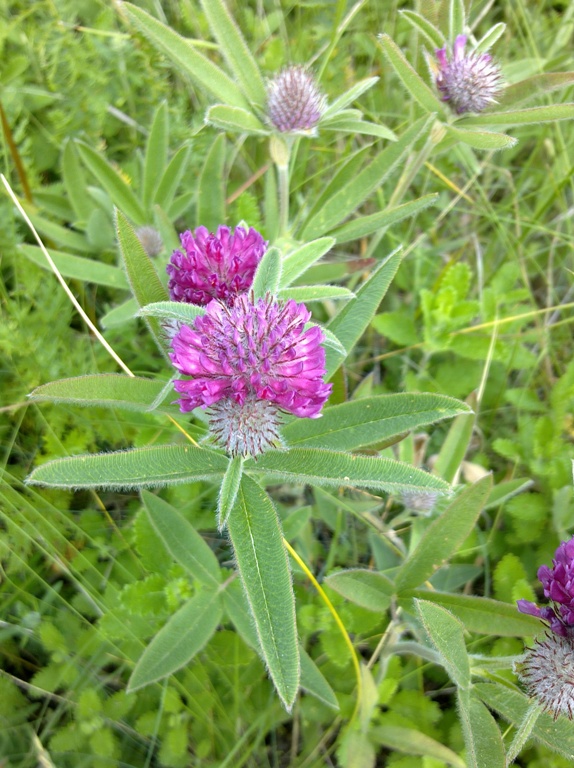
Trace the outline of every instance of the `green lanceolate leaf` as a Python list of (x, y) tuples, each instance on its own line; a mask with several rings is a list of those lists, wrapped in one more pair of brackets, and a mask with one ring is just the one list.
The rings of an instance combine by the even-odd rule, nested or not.
[(331, 574), (326, 578), (324, 583), (352, 602), (368, 610), (383, 614), (388, 608), (395, 591), (393, 582), (383, 574), (374, 571), (363, 569), (348, 569)]
[(222, 0), (201, 0), (201, 4), (211, 29), (220, 46), (220, 50), (243, 91), (250, 101), (263, 107), (266, 101), (266, 91), (261, 74), (256, 62), (239, 29)]
[(284, 481), (322, 486), (339, 487), (344, 486), (369, 488), (395, 493), (408, 490), (436, 490), (440, 492), (447, 492), (450, 486), (438, 478), (404, 463), (384, 458), (348, 454), (313, 448), (306, 449), (294, 448), (288, 451), (269, 451), (260, 456), (256, 463), (251, 459), (245, 463), (245, 471), (255, 475), (274, 476)]
[(446, 396), (422, 393), (422, 394), (399, 393), (390, 395), (379, 395), (325, 408), (321, 419), (298, 419), (285, 426), (282, 431), (289, 446), (311, 446), (343, 451), (349, 451), (389, 440), (390, 438), (435, 422), (469, 412), (470, 408), (465, 403)]
[(328, 301), (339, 300), (347, 301), (355, 297), (353, 293), (344, 287), (327, 285), (314, 285), (310, 286), (292, 286), (279, 291), (276, 296), (281, 299), (292, 299), (298, 302)]
[[(155, 267), (146, 252), (130, 224), (122, 212), (117, 209), (116, 220), (118, 238), (123, 261), (128, 279), (135, 299), (140, 307), (155, 302), (167, 300), (167, 293), (158, 276)], [(169, 345), (160, 322), (155, 317), (150, 317), (145, 320), (159, 348), (167, 358)]]
[(65, 142), (62, 158), (62, 174), (67, 197), (74, 211), (75, 216), (80, 220), (87, 221), (92, 211), (94, 206), (87, 193), (87, 186), (83, 169), (79, 161), (77, 149), (73, 140), (69, 139)]
[(434, 521), (426, 530), (415, 549), (399, 569), (395, 578), (397, 592), (416, 587), (424, 582), (455, 553), (472, 531), (486, 501), (492, 485), (492, 477), (488, 475), (459, 494), (439, 518)]
[(437, 201), (438, 194), (432, 193), (416, 200), (389, 209), (383, 210), (377, 213), (359, 217), (334, 230), (332, 234), (338, 244), (352, 241), (369, 235), (383, 228), (415, 215)]
[[(433, 468), (433, 473), (439, 475), (448, 482), (453, 482), (465, 456), (471, 439), (476, 417), (472, 410), (456, 417), (445, 439)], [(471, 407), (476, 405), (476, 394), (472, 392), (467, 401)]]
[(445, 116), (445, 106), (418, 74), (404, 56), (401, 50), (387, 34), (381, 34), (378, 39), (384, 54), (405, 87), (414, 99), (429, 113), (435, 113), (443, 117)]
[(224, 170), (226, 151), (226, 141), (224, 135), (219, 135), (215, 140), (207, 156), (199, 178), (199, 182), (197, 206), (197, 226), (205, 226), (209, 231), (216, 232), (218, 227), (225, 223), (225, 207)]
[(484, 126), (506, 126), (533, 125), (541, 123), (574, 118), (574, 104), (567, 103), (528, 108), (519, 110), (486, 112), (476, 116), (464, 118), (457, 122), (456, 127), (464, 128)]
[(431, 641), (437, 650), (442, 663), (452, 681), (460, 688), (469, 689), (471, 682), (470, 663), (464, 640), (464, 628), (460, 621), (445, 609), (431, 602), (423, 600), (416, 600), (415, 602), (420, 618)]
[(333, 690), (319, 669), (317, 665), (300, 645), (301, 678), (300, 683), (302, 689), (322, 702), (327, 706), (337, 711), (340, 709), (338, 701)]
[(574, 85), (574, 72), (546, 73), (535, 75), (505, 87), (499, 99), (498, 105), (493, 105), (490, 109), (493, 111), (504, 110), (519, 103), (526, 101), (539, 95), (546, 95), (551, 92)]
[(136, 301), (132, 297), (126, 301), (118, 305), (101, 317), (100, 323), (103, 328), (108, 328), (117, 327), (123, 325), (136, 317), (138, 312), (138, 306)]
[(384, 725), (380, 726), (374, 725), (369, 730), (369, 736), (375, 743), (386, 747), (392, 751), (432, 758), (441, 764), (445, 764), (454, 768), (467, 768), (466, 761), (450, 749), (439, 742), (416, 729), (395, 725)]
[(402, 603), (407, 607), (407, 603), (412, 597), (429, 601), (446, 608), (461, 620), (468, 631), (486, 635), (493, 634), (503, 636), (532, 636), (540, 632), (540, 621), (534, 617), (518, 612), (516, 605), (482, 597), (441, 592), (434, 590), (414, 589), (405, 590), (402, 594), (405, 599)]
[(335, 243), (335, 239), (331, 237), (325, 237), (305, 244), (288, 253), (283, 260), (283, 266), (280, 285), (285, 287), (289, 285), (330, 250)]
[(154, 198), (154, 202), (160, 206), (165, 211), (170, 211), (171, 206), (178, 188), (184, 176), (191, 153), (191, 145), (185, 144), (178, 150), (169, 163), (163, 175), (157, 184)]
[[(386, 258), (369, 277), (356, 293), (355, 298), (348, 302), (338, 314), (330, 321), (328, 328), (340, 341), (349, 353), (370, 323), (378, 308), (400, 264), (402, 256), (398, 248)], [(331, 378), (343, 361), (327, 349), (327, 379)]]
[(500, 150), (512, 147), (516, 144), (518, 140), (508, 135), (489, 131), (481, 131), (458, 128), (451, 126), (446, 126), (447, 135), (452, 136), (463, 143), (475, 149), (482, 150)]
[(281, 277), (282, 261), (281, 252), (275, 247), (270, 247), (263, 256), (257, 268), (253, 279), (252, 288), (253, 294), (255, 299), (262, 298), (268, 294), (276, 296)]
[(196, 579), (207, 586), (217, 587), (221, 581), (219, 565), (217, 559), (212, 551), (192, 525), (171, 505), (148, 491), (142, 490), (141, 496), (151, 523), (167, 550), (178, 563)]
[(321, 130), (338, 131), (351, 134), (359, 134), (371, 136), (392, 141), (397, 141), (397, 137), (395, 133), (385, 126), (361, 119), (349, 119), (342, 120), (334, 120), (326, 125), (321, 124)]
[(159, 106), (156, 111), (147, 143), (145, 157), (143, 183), (143, 203), (145, 208), (149, 210), (154, 199), (158, 181), (163, 176), (167, 163), (167, 157), (169, 142), (169, 120), (167, 104), (164, 100)]
[(63, 402), (83, 406), (97, 406), (114, 407), (143, 412), (147, 411), (161, 394), (167, 382), (137, 377), (132, 377), (120, 374), (95, 374), (64, 379), (52, 382), (39, 386), (30, 393), (29, 398), (36, 401)]
[(111, 165), (99, 154), (89, 146), (80, 142), (75, 142), (83, 161), (107, 193), (116, 207), (123, 211), (137, 226), (147, 224), (145, 211), (141, 204), (132, 190)]
[[(354, 212), (382, 183), (405, 158), (412, 151), (414, 144), (429, 133), (433, 118), (427, 116), (418, 120), (395, 142), (382, 151), (365, 167), (348, 179), (349, 168), (345, 165), (329, 185), (332, 195), (323, 201), (320, 208), (313, 212), (303, 226), (301, 236), (304, 240), (321, 236), (333, 229)], [(346, 182), (343, 186), (339, 183), (344, 175)]]
[(465, 742), (468, 768), (505, 768), (506, 764), (503, 744), (500, 731), (493, 717), (487, 708), (471, 691), (458, 689), (457, 694), (459, 715), (461, 722)]
[(431, 48), (438, 49), (444, 47), (444, 37), (441, 32), (422, 15), (413, 11), (407, 10), (399, 10), (400, 15), (407, 20), (411, 26), (422, 34)]
[(86, 488), (135, 489), (158, 487), (202, 480), (215, 480), (221, 478), (227, 469), (228, 459), (222, 455), (208, 450), (191, 446), (165, 445), (101, 454), (91, 454), (53, 460), (38, 467), (27, 478), (27, 484), (64, 488)]
[(24, 208), (30, 219), (38, 232), (53, 241), (59, 246), (84, 253), (93, 253), (93, 247), (86, 236), (70, 229), (59, 225), (42, 217), (35, 214), (31, 206), (24, 204)]
[(289, 711), (292, 707), (299, 687), (300, 665), (294, 599), (286, 553), (282, 541), (282, 534), (276, 511), (266, 492), (248, 476), (243, 475), (235, 504), (228, 518), (228, 531), (233, 545), (237, 567), (247, 598), (255, 625), (263, 657), (280, 698)]
[(186, 665), (204, 647), (216, 630), (222, 615), (221, 600), (216, 590), (203, 590), (171, 617), (165, 625), (151, 641), (138, 661), (128, 682), (127, 691), (132, 692), (169, 676)]
[(458, 36), (464, 34), (466, 25), (466, 14), (464, 0), (449, 0), (448, 15), (449, 37), (451, 44), (453, 44)]
[(228, 517), (235, 503), (243, 471), (243, 462), (244, 460), (242, 456), (236, 456), (229, 460), (228, 468), (224, 476), (219, 492), (217, 510), (217, 520), (218, 530), (221, 531), (226, 527)]
[(217, 100), (228, 104), (247, 108), (248, 104), (240, 90), (233, 80), (223, 71), (208, 59), (194, 49), (193, 41), (184, 38), (133, 4), (124, 2), (122, 8), (128, 17), (156, 48), (173, 62), (181, 73), (189, 76), (200, 89), (212, 95)]
[(205, 119), (207, 124), (224, 131), (252, 135), (268, 135), (270, 131), (253, 113), (239, 107), (234, 107), (226, 105), (214, 105), (208, 109)]
[(474, 49), (476, 53), (482, 53), (488, 51), (504, 33), (506, 29), (506, 23), (500, 22), (491, 27), (479, 41)]
[(205, 307), (200, 306), (184, 302), (164, 301), (154, 302), (143, 307), (138, 311), (137, 315), (159, 318), (167, 320), (174, 320), (192, 326), (196, 318), (205, 314)]
[[(125, 274), (120, 268), (87, 258), (81, 257), (58, 251), (50, 250), (50, 254), (58, 270), (63, 277), (80, 280), (84, 282), (125, 290), (129, 287)], [(24, 244), (19, 246), (19, 251), (31, 261), (47, 271), (52, 271), (44, 255), (38, 246)]]
[(375, 76), (367, 78), (356, 83), (351, 88), (336, 99), (329, 105), (323, 114), (322, 121), (331, 118), (354, 102), (364, 93), (372, 87), (378, 82), (379, 78)]

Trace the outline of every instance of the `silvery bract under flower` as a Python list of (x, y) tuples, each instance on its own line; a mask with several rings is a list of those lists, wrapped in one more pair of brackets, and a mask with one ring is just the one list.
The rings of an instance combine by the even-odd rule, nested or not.
[(166, 269), (169, 276), (168, 288), (171, 300), (206, 306), (212, 299), (218, 299), (227, 303), (237, 295), (245, 292), (251, 287), (255, 271), (266, 249), (267, 244), (261, 235), (252, 227), (248, 230), (238, 225), (234, 233), (226, 226), (219, 226), (216, 234), (210, 233), (206, 227), (200, 226), (193, 233), (189, 230), (180, 235), (183, 251), (175, 250)]
[(523, 660), (515, 665), (519, 677), (532, 697), (536, 698), (542, 706), (552, 714), (555, 720), (561, 714), (567, 715), (571, 720), (574, 716), (574, 638), (553, 634), (549, 634), (544, 640), (535, 642), (534, 646), (527, 651)]
[(574, 637), (574, 537), (567, 541), (561, 543), (556, 550), (552, 568), (545, 565), (541, 566), (538, 571), (538, 577), (544, 588), (544, 596), (552, 601), (554, 605), (541, 608), (526, 600), (519, 600), (517, 604), (520, 611), (537, 617), (549, 623), (551, 631), (557, 635)]
[(448, 56), (446, 47), (436, 51), (438, 66), (436, 70), (436, 84), (443, 97), (456, 113), (479, 112), (495, 102), (502, 85), (500, 71), (497, 65), (493, 63), (490, 55), (486, 53), (481, 54), (472, 52), (465, 54), (464, 50), (467, 40), (466, 35), (458, 35), (453, 46), (452, 55)]
[(319, 90), (312, 74), (303, 67), (299, 66), (289, 66), (282, 71), (269, 83), (267, 97), (267, 112), (269, 120), (278, 131), (283, 133), (294, 132), (307, 132), (312, 131), (320, 120), (325, 108), (325, 99)]
[(181, 396), (179, 401), (181, 412), (187, 412), (197, 407), (210, 408), (210, 430), (220, 445), (233, 455), (256, 455), (280, 442), (279, 429), (282, 411), (301, 417), (317, 418), (331, 391), (331, 384), (324, 384), (325, 352), (321, 344), (324, 335), (318, 326), (304, 329), (311, 316), (304, 305), (291, 300), (282, 304), (269, 297), (255, 301), (246, 295), (240, 295), (229, 306), (214, 300), (207, 305), (206, 314), (195, 319), (193, 328), (184, 324), (172, 340), (172, 362), (181, 373), (192, 378), (176, 380), (175, 389)]

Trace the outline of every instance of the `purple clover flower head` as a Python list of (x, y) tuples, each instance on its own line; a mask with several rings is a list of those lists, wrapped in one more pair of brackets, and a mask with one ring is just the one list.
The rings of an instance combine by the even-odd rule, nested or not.
[(284, 69), (269, 83), (267, 91), (267, 112), (269, 120), (280, 133), (302, 132), (311, 132), (320, 120), (326, 105), (325, 98), (318, 88), (313, 75), (302, 66), (293, 65)]
[(446, 47), (435, 51), (438, 62), (438, 68), (436, 72), (436, 86), (443, 95), (443, 100), (449, 102), (453, 110), (459, 114), (470, 112), (480, 112), (491, 104), (496, 102), (496, 98), (502, 86), (501, 76), (499, 67), (493, 63), (490, 55), (486, 53), (482, 54), (472, 53), (465, 54), (464, 50), (467, 40), (466, 35), (458, 35), (454, 43), (451, 57), (448, 56)]
[(228, 227), (219, 226), (216, 234), (210, 233), (205, 226), (200, 226), (194, 232), (186, 231), (180, 237), (183, 249), (174, 251), (166, 268), (169, 278), (168, 287), (171, 300), (205, 306), (214, 298), (229, 304), (236, 295), (248, 291), (251, 286), (255, 271), (266, 250), (267, 243), (253, 227), (248, 230), (240, 226), (236, 227), (234, 234)]
[(243, 293), (228, 305), (214, 300), (207, 305), (205, 314), (196, 318), (193, 328), (183, 324), (172, 341), (173, 352), (170, 356), (175, 367), (189, 378), (175, 381), (175, 389), (181, 396), (179, 402), (181, 412), (188, 412), (197, 407), (210, 408), (210, 430), (219, 444), (232, 455), (257, 455), (280, 441), (279, 430), (282, 411), (301, 417), (318, 418), (323, 405), (330, 395), (332, 384), (324, 384), (325, 352), (321, 344), (324, 335), (317, 325), (304, 329), (311, 316), (304, 305), (291, 300), (281, 304), (270, 297), (254, 300)]
[(518, 600), (517, 605), (520, 612), (535, 616), (548, 623), (552, 632), (556, 635), (574, 638), (574, 537), (567, 541), (561, 543), (556, 550), (552, 568), (545, 565), (541, 566), (538, 571), (538, 577), (544, 588), (544, 596), (552, 601), (553, 605), (540, 608), (531, 602), (524, 600)]
[(515, 664), (516, 672), (531, 696), (537, 699), (544, 709), (550, 712), (556, 720), (560, 714), (564, 714), (572, 720), (574, 716), (574, 638), (570, 636), (566, 637), (558, 634), (549, 634), (544, 640), (535, 642), (534, 646), (528, 650), (520, 663)]

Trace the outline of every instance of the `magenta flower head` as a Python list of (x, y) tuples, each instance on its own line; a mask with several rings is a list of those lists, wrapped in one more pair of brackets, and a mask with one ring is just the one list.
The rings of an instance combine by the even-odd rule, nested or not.
[(558, 636), (574, 638), (574, 537), (567, 541), (561, 543), (556, 550), (552, 568), (545, 565), (541, 566), (538, 571), (538, 577), (544, 588), (544, 596), (552, 601), (553, 605), (540, 608), (531, 602), (524, 600), (518, 600), (517, 605), (520, 612), (535, 616), (548, 623), (552, 632)]
[(561, 713), (570, 718), (574, 718), (574, 638), (553, 634), (549, 634), (544, 640), (535, 642), (534, 646), (527, 651), (523, 659), (515, 665), (515, 670), (531, 696), (537, 699), (543, 707), (551, 713), (555, 721)]
[(306, 307), (291, 300), (281, 304), (270, 297), (255, 300), (245, 294), (235, 298), (229, 306), (214, 300), (207, 305), (205, 315), (197, 317), (192, 328), (184, 324), (172, 340), (172, 362), (180, 372), (192, 378), (176, 380), (175, 389), (181, 396), (179, 403), (181, 412), (187, 412), (197, 407), (210, 408), (210, 430), (218, 443), (232, 455), (256, 456), (281, 441), (279, 430), (282, 411), (300, 417), (317, 418), (331, 391), (332, 385), (324, 383), (325, 365), (325, 352), (321, 344), (324, 335), (318, 326), (304, 327), (311, 317)]
[(326, 106), (325, 98), (318, 88), (313, 75), (303, 67), (294, 65), (283, 69), (269, 84), (267, 94), (267, 112), (269, 120), (280, 133), (300, 132), (309, 132), (313, 130), (321, 118)]
[(443, 95), (443, 100), (449, 102), (453, 110), (459, 114), (470, 112), (480, 112), (491, 104), (496, 102), (496, 98), (502, 86), (500, 71), (497, 65), (493, 63), (490, 55), (486, 53), (482, 54), (472, 53), (465, 54), (464, 50), (467, 40), (466, 35), (458, 35), (454, 43), (451, 57), (448, 56), (446, 47), (436, 51), (438, 63), (438, 68), (434, 67), (437, 87)]
[(174, 251), (166, 268), (169, 278), (168, 286), (171, 300), (206, 306), (213, 298), (228, 303), (238, 294), (246, 292), (251, 286), (255, 271), (266, 249), (267, 243), (259, 233), (252, 228), (248, 230), (240, 226), (236, 227), (234, 234), (228, 227), (219, 226), (216, 234), (210, 233), (205, 226), (200, 226), (194, 232), (186, 231), (180, 237), (183, 249)]

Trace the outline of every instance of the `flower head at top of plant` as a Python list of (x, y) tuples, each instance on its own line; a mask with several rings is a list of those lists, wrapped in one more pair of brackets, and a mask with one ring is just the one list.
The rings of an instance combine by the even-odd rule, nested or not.
[(325, 109), (326, 103), (325, 97), (320, 91), (312, 74), (305, 67), (294, 65), (284, 69), (270, 81), (267, 91), (267, 115), (273, 126), (281, 133), (300, 132), (311, 132), (320, 120)]
[(183, 413), (198, 407), (210, 409), (210, 431), (219, 445), (232, 455), (257, 455), (281, 442), (279, 431), (282, 411), (299, 417), (318, 418), (333, 385), (324, 383), (325, 365), (325, 352), (321, 344), (324, 335), (318, 326), (305, 327), (311, 316), (305, 306), (294, 301), (278, 302), (269, 296), (256, 300), (244, 294), (235, 298), (229, 306), (214, 300), (207, 305), (205, 314), (196, 318), (193, 327), (183, 325), (172, 340), (172, 362), (181, 373), (192, 378), (176, 380), (175, 389), (181, 396), (178, 402)]
[(556, 550), (552, 568), (544, 565), (539, 568), (538, 577), (543, 586), (545, 597), (552, 601), (553, 605), (540, 608), (536, 605), (526, 600), (518, 600), (517, 605), (520, 612), (535, 616), (548, 623), (552, 632), (557, 635), (564, 637), (574, 638), (574, 537), (569, 540), (561, 543)]
[(486, 53), (464, 52), (467, 40), (466, 35), (458, 35), (455, 40), (450, 58), (445, 47), (435, 51), (439, 67), (434, 66), (437, 89), (442, 93), (444, 101), (448, 101), (454, 111), (458, 114), (470, 112), (480, 112), (491, 104), (496, 102), (496, 98), (502, 86), (501, 76), (499, 67), (492, 61), (492, 57)]
[(532, 648), (528, 649), (523, 659), (515, 664), (515, 670), (531, 696), (537, 699), (542, 706), (551, 713), (555, 721), (561, 713), (570, 718), (574, 718), (574, 638), (570, 636), (565, 637), (555, 634), (549, 634), (544, 640), (535, 642)]
[(237, 226), (234, 232), (225, 226), (219, 226), (216, 234), (210, 233), (206, 227), (200, 226), (193, 233), (188, 230), (180, 235), (183, 250), (174, 250), (166, 269), (169, 277), (168, 287), (171, 300), (206, 306), (213, 298), (228, 303), (236, 296), (247, 291), (251, 286), (255, 271), (266, 250), (267, 243), (256, 229)]

